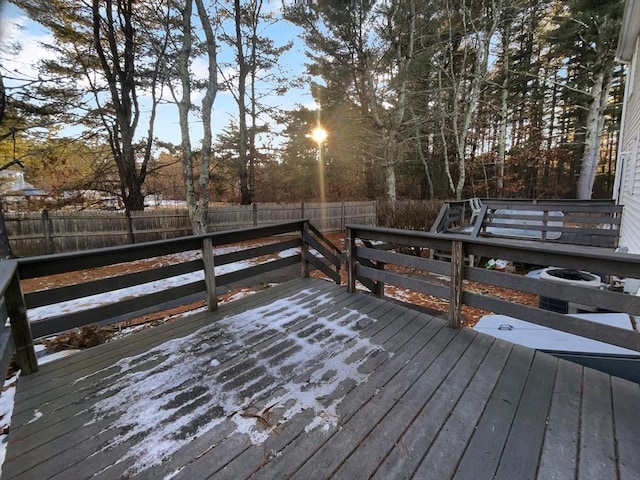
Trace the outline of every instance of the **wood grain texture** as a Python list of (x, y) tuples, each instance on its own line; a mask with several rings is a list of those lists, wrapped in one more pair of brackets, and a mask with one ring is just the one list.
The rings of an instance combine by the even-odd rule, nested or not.
[[(443, 320), (318, 279), (307, 278), (269, 288), (243, 300), (221, 305), (216, 312), (204, 312), (127, 337), (43, 366), (39, 372), (19, 380), (3, 479), (81, 479), (109, 480), (114, 478), (239, 479), (309, 478), (376, 479), (590, 478), (637, 479), (639, 385), (466, 329), (448, 329)], [(263, 420), (274, 428), (259, 441), (239, 430), (231, 414), (218, 420), (213, 428), (190, 434), (160, 461), (141, 469), (132, 453), (145, 446), (145, 433), (120, 443), (113, 441), (127, 432), (116, 413), (96, 418), (94, 408), (98, 401), (118, 394), (134, 373), (142, 380), (166, 360), (156, 348), (169, 342), (186, 342), (196, 332), (205, 332), (214, 358), (221, 358), (223, 371), (203, 369), (195, 381), (184, 381), (176, 391), (157, 391), (158, 398), (179, 399), (179, 411), (187, 413), (204, 389), (220, 384), (238, 398), (238, 411), (243, 411), (253, 392), (262, 391), (256, 405), (271, 406)], [(323, 392), (318, 401), (324, 406), (335, 405), (331, 423), (315, 408), (304, 409), (289, 417), (283, 416), (287, 407), (278, 400), (284, 383), (261, 367), (260, 359), (284, 366), (294, 341), (312, 343), (333, 338), (339, 326), (349, 332), (348, 338), (336, 337), (307, 359), (311, 368), (289, 379), (301, 399), (313, 386), (313, 372), (330, 358), (336, 359), (335, 370), (351, 369), (357, 359), (357, 377), (348, 378)], [(252, 318), (249, 328), (232, 333), (228, 319), (242, 320)], [(123, 358), (137, 366), (128, 375), (118, 373)], [(270, 327), (287, 317), (286, 333)], [(167, 439), (181, 430), (181, 414)], [(358, 341), (367, 347), (349, 351)], [(256, 417), (254, 429), (265, 428)], [(288, 297), (289, 308), (279, 301)], [(206, 424), (206, 413), (197, 423)]]

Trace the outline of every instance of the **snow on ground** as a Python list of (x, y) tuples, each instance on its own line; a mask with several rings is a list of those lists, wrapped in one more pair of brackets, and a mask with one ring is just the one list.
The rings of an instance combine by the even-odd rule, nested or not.
[[(310, 408), (316, 413), (306, 427), (307, 431), (317, 428), (328, 429), (337, 423), (336, 407), (339, 400), (330, 396), (342, 382), (361, 383), (369, 376), (360, 372), (358, 366), (382, 348), (358, 336), (355, 325), (368, 325), (372, 320), (356, 311), (344, 310), (335, 318), (315, 317), (312, 308), (331, 302), (328, 296), (315, 297), (311, 306), (300, 300), (312, 292), (304, 292), (277, 301), (269, 305), (227, 317), (186, 337), (172, 340), (140, 355), (123, 359), (107, 369), (118, 367), (119, 372), (100, 380), (105, 389), (97, 395), (100, 399), (92, 408), (93, 422), (109, 417), (114, 418), (112, 427), (122, 429), (122, 433), (105, 446), (104, 451), (136, 437), (140, 439), (121, 461), (134, 461), (127, 474), (134, 475), (167, 459), (182, 446), (228, 420), (235, 422), (235, 431), (245, 435), (258, 446), (271, 434), (271, 429), (258, 428), (255, 416), (242, 415), (247, 411), (264, 411), (268, 406), (260, 403), (265, 398), (279, 413), (279, 421), (283, 422)], [(280, 349), (275, 347), (271, 358), (252, 357), (257, 359), (253, 369), (260, 373), (251, 385), (243, 385), (244, 392), (251, 391), (251, 396), (243, 397), (229, 383), (238, 380), (233, 368), (237, 366), (238, 353), (250, 349), (252, 337), (268, 330), (281, 344)], [(314, 318), (314, 332), (296, 331), (296, 323)], [(141, 370), (140, 362), (153, 366)]]
[(16, 384), (19, 374), (15, 374), (4, 382), (2, 393), (0, 396), (0, 430), (2, 433), (0, 444), (0, 466), (4, 463), (6, 452), (6, 448), (8, 436), (6, 433), (8, 433), (13, 407), (16, 388)]
[[(68, 313), (97, 307), (101, 305), (115, 303), (123, 300), (147, 295), (155, 292), (204, 280), (204, 272), (201, 270), (189, 273), (139, 285), (50, 305), (35, 308), (28, 311), (28, 316), (31, 321), (39, 320)], [(255, 258), (214, 267), (217, 276), (244, 269), (256, 264)], [(187, 262), (201, 257), (199, 251), (191, 251), (170, 255), (169, 263)], [(274, 255), (279, 258), (283, 258), (295, 255), (300, 252), (300, 248), (291, 248)], [(239, 250), (238, 246), (229, 246), (215, 248), (215, 254), (219, 255)], [(159, 259), (156, 267), (163, 264)], [(263, 263), (275, 260), (271, 259)], [(167, 262), (166, 258), (162, 260)]]

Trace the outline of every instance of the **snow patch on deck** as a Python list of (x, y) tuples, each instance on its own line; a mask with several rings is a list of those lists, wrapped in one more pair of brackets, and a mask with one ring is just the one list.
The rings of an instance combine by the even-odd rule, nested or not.
[[(164, 462), (183, 446), (226, 422), (231, 422), (232, 432), (246, 435), (253, 444), (260, 445), (283, 423), (300, 413), (311, 409), (314, 413), (306, 427), (307, 432), (317, 428), (329, 430), (338, 423), (336, 408), (342, 397), (338, 387), (366, 382), (368, 375), (358, 370), (363, 361), (384, 350), (357, 333), (374, 321), (356, 311), (343, 308), (328, 317), (315, 315), (333, 301), (329, 295), (317, 295), (309, 289), (264, 306), (226, 317), (185, 337), (170, 340), (140, 355), (125, 358), (105, 370), (119, 370), (99, 381), (106, 387), (96, 394), (98, 400), (91, 409), (94, 423), (108, 417), (112, 418), (111, 428), (120, 430), (102, 451), (134, 439), (134, 444), (120, 461), (133, 462), (127, 473), (133, 474)], [(86, 381), (90, 376), (77, 381)]]

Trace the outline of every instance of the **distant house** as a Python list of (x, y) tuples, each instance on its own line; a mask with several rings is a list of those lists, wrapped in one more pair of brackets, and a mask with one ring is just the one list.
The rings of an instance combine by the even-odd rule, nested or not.
[(32, 200), (37, 199), (43, 199), (47, 197), (47, 192), (36, 188), (32, 185), (24, 180), (24, 172), (17, 170), (2, 170), (0, 173), (0, 195), (2, 198), (2, 202), (5, 208), (18, 210), (22, 208)]
[(622, 125), (614, 189), (614, 198), (618, 204), (624, 205), (624, 214), (622, 220), (619, 245), (623, 247), (627, 247), (630, 253), (640, 254), (640, 0), (626, 0), (625, 8), (620, 37), (616, 55), (620, 61), (628, 64), (627, 80), (623, 111)]

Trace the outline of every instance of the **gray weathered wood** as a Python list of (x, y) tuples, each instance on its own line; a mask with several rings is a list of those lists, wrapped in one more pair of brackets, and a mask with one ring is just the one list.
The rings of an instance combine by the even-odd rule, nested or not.
[(616, 455), (618, 472), (621, 480), (631, 480), (637, 477), (640, 470), (640, 434), (640, 417), (637, 413), (640, 402), (640, 385), (611, 376)]
[(539, 325), (615, 345), (632, 350), (640, 351), (640, 336), (632, 331), (591, 321), (538, 308), (502, 300), (465, 291), (463, 298), (463, 302), (468, 305), (511, 316)]
[(138, 285), (196, 271), (203, 268), (202, 260), (198, 259), (188, 262), (180, 263), (171, 265), (113, 277), (104, 278), (97, 280), (33, 292), (25, 294), (25, 301), (29, 309), (89, 296)]
[[(464, 446), (469, 439), (508, 358), (512, 346), (505, 342), (495, 341), (486, 356), (480, 360), (480, 365), (470, 382), (465, 385), (464, 391), (459, 399), (445, 398), (444, 403), (455, 401), (455, 405), (439, 405), (433, 415), (451, 408), (450, 414), (444, 418), (444, 425), (431, 423), (431, 411), (424, 411), (404, 434), (400, 442), (395, 444), (391, 454), (387, 456), (373, 478), (379, 480), (391, 478), (401, 478), (404, 472), (414, 472), (414, 478), (452, 478)], [(474, 343), (482, 340), (483, 336), (478, 336)]]
[(38, 371), (38, 364), (35, 353), (33, 342), (32, 330), (27, 317), (27, 312), (24, 299), (20, 285), (17, 270), (12, 276), (4, 294), (7, 314), (9, 316), (13, 341), (15, 348), (15, 353), (17, 362), (23, 374), (27, 375)]
[(535, 478), (538, 466), (538, 456), (533, 452), (540, 452), (545, 432), (555, 376), (558, 361), (555, 357), (537, 352), (535, 356), (520, 400), (517, 409), (495, 477), (496, 479)]
[(515, 416), (533, 356), (533, 351), (524, 348), (516, 345), (512, 352), (510, 360), (503, 371), (499, 381), (478, 423), (469, 443), (464, 451), (461, 461), (455, 474), (459, 478), (478, 479), (493, 478), (499, 464), (512, 422)]
[[(128, 337), (46, 365), (36, 374), (20, 378), (3, 476), (16, 479), (79, 479), (108, 480), (130, 476), (141, 478), (302, 479), (411, 478), (545, 478), (560, 474), (573, 479), (578, 461), (587, 462), (579, 468), (598, 470), (591, 463), (602, 458), (581, 459), (599, 443), (591, 440), (611, 429), (603, 441), (607, 466), (614, 466), (612, 479), (633, 478), (637, 465), (637, 404), (640, 399), (640, 387), (596, 372), (584, 375), (584, 402), (582, 396), (582, 367), (465, 329), (449, 330), (441, 320), (368, 295), (354, 294), (324, 280), (309, 278), (266, 289), (248, 298)], [(230, 416), (205, 433), (195, 435), (157, 464), (145, 470), (129, 472), (135, 459), (127, 455), (136, 447), (155, 448), (144, 444), (145, 435), (105, 447), (123, 431), (115, 427), (117, 417), (94, 418), (91, 408), (98, 399), (112, 396), (126, 381), (112, 365), (124, 358), (138, 363), (135, 369), (141, 378), (162, 359), (148, 356), (149, 349), (193, 334), (205, 325), (210, 354), (222, 361), (218, 370), (204, 371), (196, 381), (183, 382), (177, 394), (186, 408), (203, 386), (223, 383), (239, 396), (238, 409), (244, 407), (256, 382), (266, 381), (257, 405), (276, 403), (269, 418), (275, 428), (262, 443), (253, 444), (245, 433), (240, 433)], [(306, 428), (323, 413), (308, 408), (285, 420), (281, 417), (282, 405), (277, 404), (279, 379), (253, 376), (261, 371), (257, 359), (277, 359), (294, 338), (321, 338), (323, 328), (339, 323), (374, 347), (357, 370), (366, 377), (358, 381), (348, 381), (322, 394), (322, 402), (337, 401), (335, 424), (313, 429)], [(233, 337), (225, 336), (224, 316), (254, 314), (257, 308), (264, 312), (253, 328)], [(303, 396), (318, 362), (309, 357), (309, 367), (294, 380)], [(286, 334), (269, 328), (269, 321), (283, 315), (291, 315)], [(336, 360), (350, 342), (337, 339), (324, 347)], [(291, 311), (266, 308), (284, 297), (294, 298)], [(223, 358), (219, 349), (232, 348), (233, 354)], [(175, 395), (159, 386), (158, 395)]]
[(432, 273), (446, 275), (450, 275), (450, 267), (449, 263), (416, 256), (398, 253), (371, 248), (356, 247), (356, 257), (360, 260), (361, 258), (375, 261), (379, 261), (406, 267), (418, 269)]
[(536, 294), (569, 301), (583, 305), (590, 305), (614, 311), (623, 311), (636, 315), (640, 315), (640, 297), (612, 291), (597, 289), (550, 281), (545, 281), (520, 275), (487, 269), (466, 267), (465, 272), (465, 279), (478, 282)]
[(330, 266), (321, 259), (318, 258), (310, 252), (306, 251), (305, 256), (307, 262), (320, 271), (339, 285), (341, 280), (339, 273), (331, 269)]
[[(323, 478), (330, 478), (339, 466), (358, 444), (371, 434), (372, 428), (383, 418), (387, 415), (398, 399), (406, 393), (414, 384), (419, 382), (420, 377), (424, 374), (436, 381), (445, 373), (441, 368), (441, 358), (448, 357), (444, 364), (457, 362), (461, 354), (468, 345), (471, 339), (467, 336), (459, 336), (452, 340), (448, 331), (444, 330), (434, 337), (427, 347), (417, 354), (416, 359), (404, 368), (402, 379), (394, 377), (376, 397), (376, 401), (367, 403), (360, 408), (345, 422), (345, 426), (334, 434), (330, 441), (323, 444), (319, 450), (302, 465), (293, 478), (310, 478), (319, 467), (325, 472)], [(450, 348), (443, 349), (451, 341)]]
[[(338, 257), (342, 254), (342, 250), (330, 240), (317, 228), (310, 221), (308, 224), (310, 232), (328, 247), (333, 253), (335, 257), (332, 261), (337, 267), (341, 264), (341, 260)], [(344, 231), (344, 227), (340, 230)]]
[(216, 276), (216, 282), (218, 286), (226, 285), (230, 284), (272, 271), (274, 271), (284, 267), (299, 264), (301, 260), (301, 255), (299, 254), (294, 255), (255, 265), (239, 270)]
[(300, 247), (302, 243), (300, 238), (296, 238), (268, 244), (250, 248), (245, 248), (235, 251), (216, 255), (216, 265), (220, 266), (240, 261), (254, 259), (264, 255), (275, 254), (290, 249)]
[(204, 272), (204, 277), (207, 295), (207, 304), (209, 312), (217, 309), (218, 304), (216, 289), (215, 262), (211, 238), (206, 237), (202, 241), (202, 261)]
[(577, 480), (598, 478), (617, 478), (617, 471), (615, 451), (614, 427), (611, 396), (610, 376), (590, 369), (584, 369), (584, 382), (582, 396), (579, 450), (579, 458), (577, 472)]
[(308, 243), (311, 247), (317, 251), (333, 265), (338, 268), (341, 263), (338, 257), (335, 252), (331, 251), (323, 245), (317, 240), (307, 232), (304, 236), (304, 241)]
[(0, 371), (6, 376), (13, 358), (14, 354), (14, 347), (13, 338), (11, 332), (11, 328), (3, 325), (0, 329)]
[(356, 270), (356, 245), (354, 236), (351, 228), (347, 228), (347, 236), (345, 240), (346, 254), (347, 283), (347, 288), (350, 293), (354, 293), (355, 291), (356, 273), (355, 268)]
[[(406, 449), (405, 462), (411, 461), (411, 455), (418, 459), (428, 450), (429, 442), (455, 406), (455, 402), (462, 394), (466, 386), (476, 372), (479, 364), (493, 342), (486, 336), (478, 340), (469, 332), (465, 332), (464, 338), (471, 341), (471, 345), (460, 355), (460, 359), (457, 363), (443, 357), (435, 361), (432, 369), (427, 371), (402, 397), (342, 465), (334, 475), (338, 478), (371, 478), (377, 465), (370, 460), (385, 458), (394, 446), (400, 444)], [(408, 444), (405, 435), (405, 431), (417, 423), (422, 423), (421, 442)], [(406, 411), (416, 412), (419, 417), (407, 416)], [(392, 475), (386, 478), (398, 478)], [(447, 353), (452, 353), (448, 348)]]
[(310, 268), (308, 262), (309, 245), (305, 240), (305, 231), (308, 235), (308, 227), (309, 229), (308, 223), (305, 223), (303, 227), (302, 226), (301, 237), (302, 244), (301, 251), (301, 278), (308, 278), (310, 273)]
[(31, 323), (34, 338), (38, 338), (67, 330), (76, 327), (108, 321), (117, 316), (131, 312), (140, 311), (169, 301), (183, 298), (206, 290), (205, 284), (203, 280), (197, 282), (186, 284), (134, 298), (130, 298), (116, 303), (102, 305), (94, 308), (70, 313), (51, 318), (35, 321)]
[(5, 297), (7, 291), (11, 284), (11, 281), (17, 270), (17, 264), (13, 261), (2, 261), (0, 264), (0, 351), (0, 374), (6, 374), (13, 358), (14, 350), (14, 343), (11, 328), (5, 324), (9, 318)]
[(450, 292), (449, 296), (448, 325), (450, 328), (459, 329), (462, 325), (462, 301), (463, 295), (464, 263), (464, 246), (462, 242), (457, 241), (452, 243), (451, 271)]
[(448, 299), (450, 291), (448, 287), (431, 283), (424, 280), (397, 273), (356, 265), (356, 275), (364, 277), (401, 287), (407, 288), (414, 291)]
[(583, 368), (575, 363), (560, 361), (555, 379), (544, 441), (541, 452), (538, 474), (539, 478), (575, 478), (576, 467), (577, 463), (581, 397)]
[(203, 237), (211, 237), (212, 245), (217, 246), (271, 236), (300, 231), (304, 222), (294, 221), (275, 225), (199, 235), (114, 247), (89, 250), (78, 252), (25, 258), (19, 260), (19, 270), (21, 278), (26, 279), (90, 268), (94, 268), (117, 263), (128, 262), (142, 259), (200, 249)]

